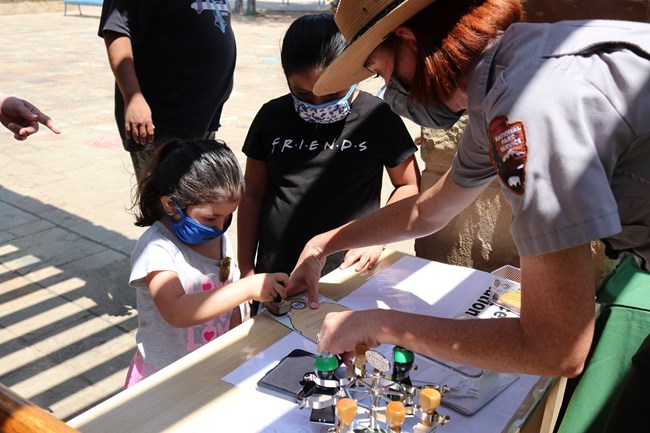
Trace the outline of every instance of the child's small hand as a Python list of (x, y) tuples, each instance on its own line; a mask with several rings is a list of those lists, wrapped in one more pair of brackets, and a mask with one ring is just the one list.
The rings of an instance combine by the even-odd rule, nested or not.
[(286, 296), (286, 291), (285, 286), (289, 279), (289, 276), (285, 273), (261, 273), (245, 278), (250, 279), (251, 295), (252, 299), (262, 302), (268, 302), (276, 300), (278, 297), (283, 298)]

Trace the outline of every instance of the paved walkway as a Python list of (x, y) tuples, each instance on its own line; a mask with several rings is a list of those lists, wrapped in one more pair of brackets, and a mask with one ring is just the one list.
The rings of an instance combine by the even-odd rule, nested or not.
[[(45, 130), (25, 142), (14, 141), (6, 130), (0, 131), (0, 382), (64, 420), (74, 416), (120, 391), (133, 350), (137, 319), (133, 289), (128, 288), (129, 254), (143, 229), (134, 226), (129, 209), (134, 178), (129, 156), (122, 150), (113, 119), (113, 78), (108, 66), (103, 41), (96, 36), (99, 8), (84, 7), (84, 16), (78, 16), (73, 8), (65, 18), (61, 12), (0, 16), (0, 90), (30, 100), (50, 114), (64, 132), (58, 137)], [(281, 37), (296, 13), (276, 13), (288, 5), (277, 2), (257, 2), (258, 11), (269, 10), (264, 18), (235, 17), (233, 23), (239, 52), (234, 93), (225, 108), (220, 137), (234, 148), (243, 164), (244, 156), (239, 152), (249, 125), (262, 103), (287, 91), (278, 58)], [(306, 1), (290, 0), (291, 8), (328, 10), (329, 6)], [(413, 253), (411, 241), (392, 248)], [(362, 85), (369, 90), (377, 89), (378, 83), (371, 80)], [(410, 123), (414, 136), (419, 130)]]

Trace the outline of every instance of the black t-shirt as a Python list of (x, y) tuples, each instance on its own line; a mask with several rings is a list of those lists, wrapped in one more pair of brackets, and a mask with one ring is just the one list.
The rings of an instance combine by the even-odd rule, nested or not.
[[(135, 68), (142, 92), (151, 109), (157, 137), (202, 137), (208, 132), (217, 130), (223, 104), (228, 98), (232, 89), (236, 54), (235, 38), (231, 26), (229, 0), (196, 1), (192, 0), (104, 0), (98, 35), (103, 36), (104, 31), (112, 31), (129, 36), (132, 44)], [(115, 94), (115, 115), (120, 134), (124, 139), (124, 101), (116, 85)], [(143, 147), (132, 142), (124, 144), (127, 150), (141, 150)]]
[[(384, 167), (395, 167), (414, 154), (417, 148), (403, 122), (382, 100), (365, 92), (360, 92), (351, 105), (352, 111), (344, 120), (330, 124), (316, 124), (303, 121), (295, 111), (290, 93), (267, 103), (259, 111), (249, 131), (242, 151), (252, 159), (266, 162), (269, 176), (266, 194), (261, 210), (256, 267), (256, 272), (291, 272), (306, 242), (315, 235), (339, 226), (379, 208)], [(325, 272), (341, 264), (341, 254), (335, 259), (329, 260)]]

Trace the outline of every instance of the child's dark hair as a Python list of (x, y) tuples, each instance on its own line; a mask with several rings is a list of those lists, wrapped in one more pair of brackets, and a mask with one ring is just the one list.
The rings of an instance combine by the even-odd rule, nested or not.
[(281, 63), (286, 77), (294, 74), (326, 67), (346, 48), (346, 43), (335, 22), (332, 14), (320, 14), (318, 15), (305, 15), (293, 21), (286, 33), (283, 40), (281, 52)]
[(185, 209), (189, 206), (207, 203), (232, 202), (241, 198), (244, 188), (244, 177), (240, 166), (233, 152), (222, 140), (195, 139), (193, 140), (174, 140), (163, 144), (157, 149), (146, 167), (145, 174), (137, 189), (134, 206), (137, 226), (150, 226), (165, 214), (160, 200), (161, 196), (170, 196), (181, 209)]

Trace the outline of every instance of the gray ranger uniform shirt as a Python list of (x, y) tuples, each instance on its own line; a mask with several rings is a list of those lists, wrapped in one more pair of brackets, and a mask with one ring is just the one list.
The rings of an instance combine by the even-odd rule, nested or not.
[(644, 269), (650, 269), (650, 25), (642, 23), (597, 20), (593, 21), (569, 21), (552, 24), (519, 23), (511, 26), (495, 44), (488, 49), (468, 78), (469, 122), (450, 172), (454, 181), (464, 187), (478, 186), (498, 176), (504, 193), (513, 210), (512, 234), (521, 256), (540, 255), (600, 239), (604, 241), (610, 253), (629, 251), (635, 253)]

